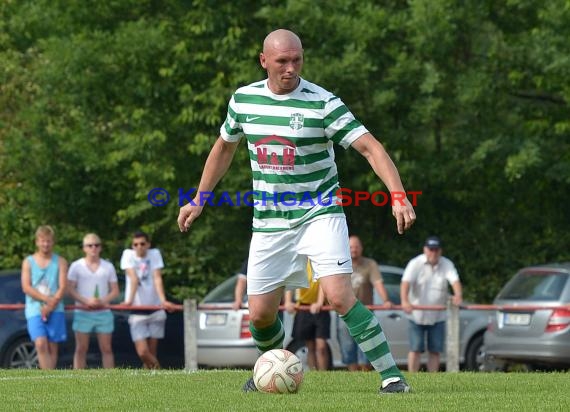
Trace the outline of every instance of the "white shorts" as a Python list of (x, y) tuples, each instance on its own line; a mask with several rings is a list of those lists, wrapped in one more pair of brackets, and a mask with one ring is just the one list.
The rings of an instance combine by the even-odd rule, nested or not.
[(345, 216), (326, 216), (311, 221), (296, 228), (284, 231), (270, 233), (262, 232), (254, 232), (251, 239), (247, 278), (247, 295), (256, 295), (268, 293), (284, 285), (287, 289), (308, 288), (308, 281), (306, 267), (308, 258), (311, 262), (314, 278), (318, 279), (325, 276), (352, 273), (352, 264), (349, 245), (349, 236)]
[(167, 317), (165, 310), (159, 310), (147, 315), (141, 315), (137, 314), (129, 316), (128, 321), (130, 328), (131, 337), (133, 342), (144, 339), (151, 338), (161, 339), (164, 337), (166, 317)]

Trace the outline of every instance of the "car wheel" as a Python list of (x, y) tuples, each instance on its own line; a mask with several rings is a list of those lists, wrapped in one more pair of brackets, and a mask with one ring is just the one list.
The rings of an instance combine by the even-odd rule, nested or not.
[(465, 369), (472, 371), (482, 371), (484, 368), (484, 353), (483, 349), (484, 343), (484, 339), (483, 334), (479, 334), (474, 337), (469, 343), (466, 351), (465, 358)]
[[(307, 358), (308, 358), (308, 350), (306, 346), (304, 341), (296, 340), (292, 340), (294, 341), (290, 342), (286, 349), (291, 352), (295, 354), (301, 361), (305, 370), (309, 370)], [(327, 368), (329, 370), (333, 370), (332, 353), (330, 347), (327, 343), (327, 345), (329, 364)]]
[(12, 368), (31, 369), (39, 367), (38, 355), (33, 342), (32, 342), (27, 338), (19, 338), (8, 347), (3, 360), (3, 368)]

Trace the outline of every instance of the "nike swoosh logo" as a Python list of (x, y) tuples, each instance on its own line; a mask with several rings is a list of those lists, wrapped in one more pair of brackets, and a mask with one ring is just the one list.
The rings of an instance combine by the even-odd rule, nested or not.
[(351, 259), (347, 259), (347, 260), (341, 262), (340, 260), (337, 261), (337, 265), (341, 266), (343, 265)]
[(366, 330), (361, 334), (359, 338), (361, 342), (365, 341), (369, 339), (369, 337), (373, 335), (375, 331), (373, 330)]
[(246, 122), (250, 122), (256, 120), (260, 118), (260, 116), (256, 116), (252, 117), (246, 116)]

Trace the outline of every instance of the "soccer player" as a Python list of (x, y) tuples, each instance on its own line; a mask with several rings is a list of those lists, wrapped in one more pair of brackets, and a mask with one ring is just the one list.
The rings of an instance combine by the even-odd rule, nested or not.
[[(203, 209), (199, 193), (212, 191), (228, 169), (241, 138), (246, 137), (250, 155), (255, 195), (252, 238), (250, 246), (247, 287), (250, 316), (250, 330), (260, 352), (283, 347), (284, 327), (276, 314), (285, 289), (307, 288), (308, 284), (305, 268), (307, 257), (312, 262), (315, 279), (319, 279), (327, 299), (347, 325), (350, 332), (381, 377), (380, 393), (409, 392), (409, 386), (395, 364), (381, 326), (372, 312), (356, 299), (351, 286), (352, 261), (348, 244), (348, 231), (345, 215), (336, 194), (339, 186), (333, 148), (334, 142), (345, 148), (352, 147), (361, 153), (390, 191), (405, 193), (398, 171), (382, 145), (352, 114), (339, 98), (322, 88), (300, 77), (303, 61), (303, 50), (300, 38), (291, 31), (280, 29), (267, 34), (260, 57), (260, 63), (267, 73), (267, 79), (239, 88), (230, 100), (226, 119), (206, 161), (195, 199), (180, 209), (178, 224), (181, 231), (187, 231)], [(397, 221), (397, 230), (401, 234), (415, 222), (415, 212), (407, 198), (392, 205), (392, 212)], [(251, 378), (242, 389), (247, 392), (257, 390)]]

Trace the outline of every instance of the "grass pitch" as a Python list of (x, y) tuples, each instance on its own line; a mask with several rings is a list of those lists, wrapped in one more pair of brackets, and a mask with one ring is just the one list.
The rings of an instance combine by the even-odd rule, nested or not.
[(173, 370), (151, 371), (131, 369), (102, 370), (94, 369), (81, 371), (0, 370), (0, 409), (14, 411), (90, 411), (94, 410), (127, 411), (292, 411), (509, 411), (570, 411), (569, 373), (444, 373), (432, 374), (422, 373), (406, 375), (413, 392), (408, 394), (381, 396), (377, 394), (379, 382), (378, 375), (373, 372), (350, 373), (345, 371), (323, 372), (307, 372), (300, 393), (292, 395), (275, 395), (259, 393), (241, 393), (241, 386), (250, 375), (251, 371), (219, 370), (208, 370), (189, 373)]

